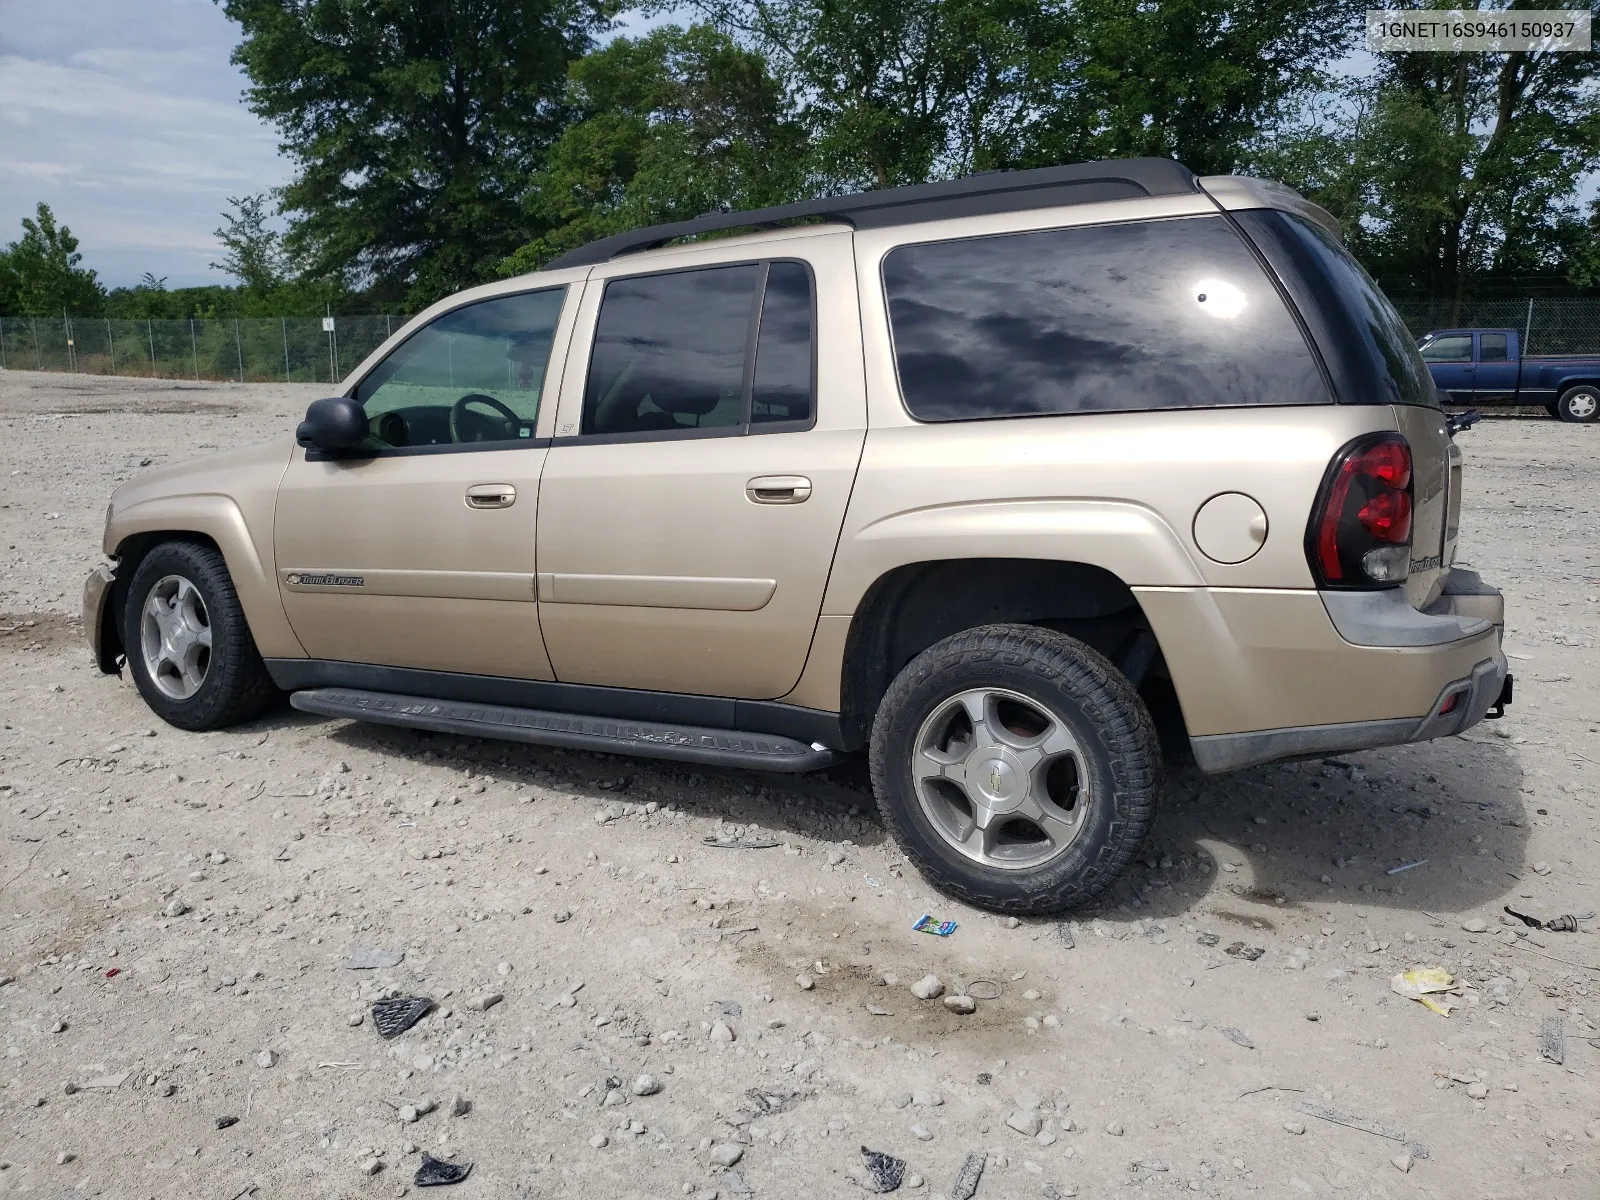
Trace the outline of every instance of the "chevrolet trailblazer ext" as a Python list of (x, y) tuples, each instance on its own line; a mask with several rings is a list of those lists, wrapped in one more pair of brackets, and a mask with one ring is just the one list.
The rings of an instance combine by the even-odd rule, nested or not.
[(1500, 593), (1454, 566), (1462, 471), (1428, 371), (1394, 309), (1342, 247), (1334, 220), (1284, 187), (1244, 177), (1199, 178), (1171, 160), (1132, 160), (990, 175), (699, 219), (605, 238), (526, 275), (440, 301), (396, 333), (288, 436), (146, 473), (115, 492), (86, 602), (87, 631), (104, 671), (126, 661), (147, 704), (174, 726), (211, 730), (259, 715), (279, 691), (310, 712), (424, 729), (773, 771), (805, 771), (866, 750), (882, 818), (919, 869), (946, 891), (1000, 912), (1050, 913), (1084, 903), (1133, 859), (1156, 810), (1161, 753), (1146, 700), (1174, 694), (1195, 759), (1208, 771), (1459, 734), (1509, 699)]

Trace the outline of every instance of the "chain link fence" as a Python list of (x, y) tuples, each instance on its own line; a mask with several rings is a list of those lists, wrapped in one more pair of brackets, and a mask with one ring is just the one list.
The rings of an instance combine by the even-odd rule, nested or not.
[(178, 379), (248, 382), (284, 381), (335, 384), (407, 320), (401, 316), (342, 316), (251, 319), (125, 320), (98, 318), (0, 318), (0, 368)]
[[(325, 317), (249, 319), (125, 320), (98, 318), (0, 318), (0, 368), (215, 381), (336, 383), (407, 320), (400, 316), (335, 317), (330, 331)], [(1469, 327), (1511, 328), (1523, 333), (1524, 353), (1535, 355), (1600, 354), (1600, 297), (1527, 298), (1455, 302), (1399, 296), (1394, 302), (1411, 331), (1418, 336), (1436, 328)]]
[(1421, 298), (1398, 297), (1393, 301), (1412, 333), (1419, 336), (1432, 330), (1448, 328), (1510, 328), (1522, 334), (1524, 355), (1559, 355), (1600, 354), (1600, 297), (1519, 298), (1454, 302)]

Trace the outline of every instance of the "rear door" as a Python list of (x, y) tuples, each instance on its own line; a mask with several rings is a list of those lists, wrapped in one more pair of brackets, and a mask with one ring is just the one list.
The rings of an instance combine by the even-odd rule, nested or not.
[(1452, 403), (1472, 403), (1475, 398), (1474, 336), (1470, 333), (1446, 333), (1435, 337), (1422, 348), (1422, 355), (1438, 387), (1445, 392)]
[(674, 254), (671, 269), (624, 260), (594, 269), (579, 313), (552, 447), (541, 481), (537, 563), (541, 625), (556, 677), (566, 682), (755, 699), (778, 698), (794, 687), (805, 664), (864, 439), (865, 407), (859, 321), (849, 232), (828, 232), (760, 242), (732, 262), (725, 244)]
[(1512, 335), (1505, 331), (1485, 331), (1477, 334), (1478, 350), (1474, 382), (1475, 400), (1480, 403), (1514, 403), (1517, 388), (1519, 364), (1513, 356), (1511, 343)]

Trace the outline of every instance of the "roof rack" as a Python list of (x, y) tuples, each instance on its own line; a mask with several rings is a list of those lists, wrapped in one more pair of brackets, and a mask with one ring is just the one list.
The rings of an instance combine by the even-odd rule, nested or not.
[(1187, 194), (1199, 191), (1193, 172), (1168, 158), (1133, 158), (1015, 171), (996, 171), (940, 182), (876, 190), (742, 212), (711, 212), (690, 220), (647, 227), (602, 238), (564, 254), (545, 265), (548, 270), (604, 263), (621, 255), (659, 247), (673, 241), (707, 233), (747, 227), (781, 228), (787, 222), (816, 218), (839, 220), (859, 229), (900, 225), (914, 222), (1146, 196)]

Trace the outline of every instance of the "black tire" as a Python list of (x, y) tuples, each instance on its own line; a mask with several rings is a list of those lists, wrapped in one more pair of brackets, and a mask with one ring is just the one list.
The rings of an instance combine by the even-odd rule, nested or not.
[(1560, 397), (1555, 406), (1555, 414), (1559, 419), (1571, 423), (1593, 423), (1600, 415), (1600, 387), (1588, 384), (1580, 384), (1566, 390)]
[[(1149, 711), (1130, 683), (1103, 654), (1064, 634), (1026, 625), (999, 624), (970, 629), (933, 645), (908, 664), (891, 685), (878, 710), (872, 732), (869, 766), (882, 818), (904, 852), (934, 886), (974, 906), (1015, 915), (1052, 915), (1088, 903), (1112, 884), (1134, 858), (1154, 819), (1161, 783), (1159, 742)], [(1076, 834), (1047, 860), (1021, 869), (991, 866), (961, 853), (937, 828), (922, 804), (912, 770), (920, 733), (963, 692), (995, 688), (1025, 698), (1062, 724), (1077, 743), (1090, 794)]]
[[(192, 732), (226, 728), (257, 717), (269, 707), (277, 693), (255, 644), (223, 558), (215, 549), (191, 541), (171, 541), (158, 544), (144, 557), (130, 580), (122, 616), (122, 633), (127, 663), (136, 686), (151, 709), (167, 723)], [(173, 578), (190, 583), (202, 604), (195, 608), (209, 632), (210, 648), (199, 656), (201, 678), (190, 696), (173, 695), (171, 687), (185, 684), (164, 671), (166, 685), (156, 679), (145, 654), (142, 625), (145, 607), (158, 585), (168, 589)]]

